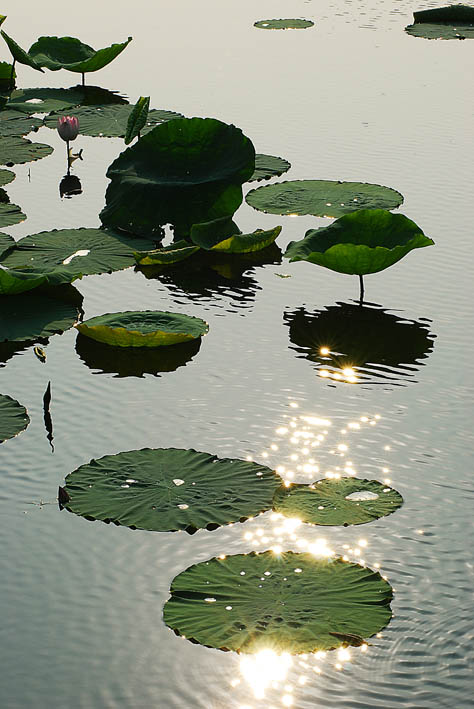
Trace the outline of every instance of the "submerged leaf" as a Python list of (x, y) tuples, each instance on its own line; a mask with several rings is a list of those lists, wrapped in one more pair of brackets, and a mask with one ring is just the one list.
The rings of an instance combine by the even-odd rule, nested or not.
[(87, 73), (99, 70), (115, 59), (127, 46), (133, 37), (120, 44), (114, 44), (104, 49), (96, 50), (76, 38), (68, 37), (42, 36), (30, 47), (29, 52), (39, 66), (55, 71), (62, 69), (80, 73)]
[(193, 565), (174, 578), (170, 589), (171, 597), (164, 606), (164, 622), (178, 634), (208, 647), (247, 653), (254, 653), (265, 650), (295, 654), (330, 650), (344, 645), (346, 641), (332, 633), (356, 635), (367, 638), (382, 630), (390, 621), (392, 592), (390, 585), (376, 571), (338, 559), (319, 559), (308, 553), (296, 553), (289, 551), (279, 554), (268, 551), (261, 553), (242, 554), (213, 559)]
[(20, 403), (9, 396), (0, 394), (0, 443), (17, 435), (27, 427), (30, 421), (29, 417), (25, 408)]
[(82, 466), (67, 476), (65, 488), (70, 498), (67, 509), (86, 518), (111, 522), (133, 528), (157, 531), (170, 531), (185, 530), (191, 533), (204, 528), (211, 530), (223, 525), (246, 519), (270, 508), (274, 492), (281, 483), (281, 478), (268, 468), (255, 463), (236, 459), (221, 459), (207, 453), (170, 448), (166, 449), (142, 449), (106, 456)]
[(304, 19), (271, 19), (269, 20), (262, 20), (254, 23), (254, 27), (265, 29), (305, 29), (314, 26), (314, 22)]

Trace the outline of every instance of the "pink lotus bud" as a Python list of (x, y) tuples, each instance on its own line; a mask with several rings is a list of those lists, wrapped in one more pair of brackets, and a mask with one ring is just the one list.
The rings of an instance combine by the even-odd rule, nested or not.
[(58, 118), (57, 129), (60, 136), (63, 140), (68, 142), (75, 139), (79, 132), (79, 122), (76, 117), (66, 116), (62, 116)]

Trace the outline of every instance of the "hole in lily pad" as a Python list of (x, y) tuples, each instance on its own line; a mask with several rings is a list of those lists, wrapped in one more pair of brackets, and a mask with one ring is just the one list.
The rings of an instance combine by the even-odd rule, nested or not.
[(271, 19), (269, 20), (262, 20), (254, 23), (254, 27), (265, 29), (305, 29), (314, 26), (314, 22), (306, 19)]

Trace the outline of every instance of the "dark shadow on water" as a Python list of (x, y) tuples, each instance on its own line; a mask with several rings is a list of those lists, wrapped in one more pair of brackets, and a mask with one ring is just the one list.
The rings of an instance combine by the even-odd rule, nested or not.
[[(97, 105), (114, 104), (128, 104), (129, 102), (124, 96), (120, 95), (118, 91), (112, 91), (101, 87), (85, 85), (85, 86), (79, 84), (70, 88), (71, 90), (79, 92), (83, 94), (83, 98), (81, 101), (81, 105), (89, 105), (93, 106)], [(71, 112), (74, 109), (70, 109)]]
[(98, 373), (114, 374), (118, 378), (131, 376), (142, 377), (146, 374), (151, 374), (157, 376), (165, 372), (172, 372), (190, 362), (193, 357), (198, 353), (201, 345), (201, 338), (184, 343), (165, 347), (149, 348), (131, 348), (113, 347), (93, 340), (79, 333), (76, 342), (76, 352), (85, 365)]
[(363, 306), (347, 303), (338, 303), (332, 306), (310, 313), (303, 308), (284, 314), (284, 321), (289, 327), (289, 334), (293, 349), (302, 357), (308, 359), (316, 365), (319, 375), (331, 382), (339, 381), (347, 383), (404, 385), (407, 381), (415, 381), (412, 377), (432, 351), (436, 335), (429, 332), (429, 320), (418, 321), (406, 320), (403, 316), (390, 313), (375, 304), (367, 303)]

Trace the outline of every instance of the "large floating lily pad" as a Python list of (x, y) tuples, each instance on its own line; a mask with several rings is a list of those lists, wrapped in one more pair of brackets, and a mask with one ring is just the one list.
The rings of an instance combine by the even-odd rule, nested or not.
[(115, 523), (133, 528), (161, 531), (185, 530), (191, 533), (202, 528), (213, 529), (232, 522), (242, 521), (271, 507), (273, 495), (282, 481), (278, 475), (268, 468), (255, 463), (236, 459), (221, 459), (207, 453), (170, 448), (136, 450), (103, 457), (79, 468), (66, 477), (66, 490), (70, 499), (65, 506), (71, 511), (87, 518)]
[(402, 194), (390, 188), (374, 184), (353, 182), (345, 182), (321, 180), (298, 180), (278, 183), (260, 187), (249, 192), (246, 196), (246, 202), (256, 209), (267, 213), (283, 215), (311, 215), (323, 217), (338, 217), (356, 210), (367, 209), (393, 209), (399, 207), (403, 201)]
[(29, 114), (34, 113), (48, 113), (54, 110), (63, 111), (79, 104), (83, 101), (84, 93), (79, 88), (67, 89), (61, 89), (38, 87), (39, 88), (18, 89), (13, 91), (7, 104), (7, 108)]
[(43, 232), (25, 237), (17, 242), (15, 250), (9, 254), (2, 264), (6, 267), (22, 269), (27, 268), (43, 269), (47, 273), (59, 268), (68, 271), (76, 277), (79, 274), (86, 275), (106, 273), (124, 269), (136, 263), (133, 255), (134, 249), (151, 249), (155, 245), (152, 240), (131, 238), (127, 235), (116, 233), (101, 229), (80, 228), (57, 230)]
[[(7, 342), (33, 342), (47, 338), (55, 334), (59, 334), (71, 328), (78, 319), (78, 307), (73, 302), (49, 297), (39, 292), (17, 295), (0, 297), (0, 343)], [(70, 286), (73, 292), (78, 293)]]
[(22, 116), (17, 110), (5, 110), (0, 112), (0, 137), (5, 136), (23, 136), (32, 131), (36, 131), (42, 125), (42, 121), (36, 117)]
[[(96, 137), (124, 137), (127, 127), (127, 123), (135, 106), (129, 105), (108, 104), (100, 106), (82, 106), (74, 110), (74, 116), (78, 118), (81, 134)], [(141, 135), (145, 135), (156, 126), (173, 119), (182, 118), (182, 114), (171, 111), (154, 109), (149, 111), (145, 123), (141, 131)], [(59, 111), (45, 117), (44, 124), (50, 128), (56, 129), (58, 117), (63, 114)]]
[(393, 214), (385, 210), (363, 210), (345, 215), (326, 227), (307, 231), (304, 239), (297, 242), (290, 242), (284, 256), (292, 261), (308, 261), (341, 273), (361, 275), (382, 271), (397, 262), (413, 249), (429, 246), (434, 244), (413, 221), (400, 214)]
[(458, 4), (445, 7), (437, 8), (414, 12), (414, 24), (407, 26), (405, 29), (407, 33), (413, 36), (429, 39), (456, 39), (460, 40), (465, 39), (474, 38), (474, 8), (470, 6)]
[(81, 42), (78, 38), (68, 37), (42, 36), (29, 48), (29, 53), (39, 66), (55, 71), (62, 69), (79, 73), (87, 73), (100, 70), (116, 58), (127, 46), (132, 39), (130, 36), (124, 43), (113, 44), (109, 47), (97, 50)]
[(248, 234), (242, 234), (230, 217), (225, 217), (220, 219), (199, 224), (194, 224), (191, 228), (190, 238), (192, 242), (206, 250), (217, 251), (221, 253), (249, 253), (262, 250), (272, 244), (281, 232), (281, 225), (269, 230), (262, 230), (260, 229)]
[(242, 183), (248, 180), (254, 172), (255, 154), (251, 141), (236, 127), (211, 118), (183, 118), (169, 121), (156, 127), (120, 155), (109, 168), (107, 174), (111, 181), (106, 193), (106, 205), (99, 217), (106, 226), (117, 227), (136, 234), (150, 234), (159, 231), (164, 224), (170, 223), (176, 226), (179, 233), (188, 234), (191, 225), (233, 214), (242, 201)]
[(255, 27), (263, 29), (305, 29), (314, 26), (314, 22), (306, 19), (270, 19), (268, 20), (261, 20), (254, 23)]
[(315, 363), (319, 374), (329, 380), (356, 384), (379, 383), (401, 384), (415, 373), (419, 366), (419, 362), (427, 358), (433, 347), (435, 335), (429, 333), (429, 323), (410, 320), (403, 314), (392, 314), (375, 305), (357, 305), (350, 303), (340, 303), (309, 314), (303, 308), (283, 316), (289, 327), (289, 337), (297, 353)]
[(2, 137), (0, 141), (0, 165), (8, 165), (21, 164), (40, 159), (49, 155), (53, 152), (53, 148), (48, 145), (40, 143), (34, 143), (20, 136), (10, 136), (6, 137)]
[(14, 180), (16, 176), (15, 173), (9, 170), (4, 169), (0, 169), (0, 186), (4, 186), (10, 183)]
[(329, 650), (347, 644), (339, 635), (350, 635), (368, 638), (382, 630), (390, 621), (392, 592), (390, 585), (374, 570), (338, 559), (318, 559), (308, 553), (295, 553), (290, 551), (280, 554), (267, 551), (259, 554), (254, 552), (214, 559), (191, 566), (172, 580), (170, 591), (171, 597), (164, 606), (164, 621), (175, 633), (206, 646), (246, 653), (255, 653), (263, 649), (295, 654)]
[(103, 343), (117, 347), (146, 347), (150, 348), (173, 345), (202, 337), (208, 332), (208, 324), (201, 319), (183, 314), (157, 311), (127, 311), (129, 312), (110, 313), (92, 318), (76, 325), (81, 334)]
[(280, 176), (290, 169), (291, 165), (288, 161), (280, 157), (263, 154), (256, 154), (255, 159), (255, 171), (248, 182), (266, 180)]
[(273, 505), (275, 511), (287, 517), (299, 519), (304, 522), (316, 525), (348, 526), (367, 523), (392, 513), (403, 504), (403, 498), (396, 490), (375, 480), (360, 479), (351, 477), (342, 477), (338, 479), (322, 479), (310, 485), (292, 484), (288, 487), (282, 486), (275, 494)]
[(157, 249), (145, 252), (135, 252), (134, 255), (138, 265), (144, 266), (157, 265), (168, 265), (180, 262), (188, 258), (200, 250), (200, 246), (190, 245), (188, 241), (180, 240), (160, 249)]
[(26, 410), (20, 403), (9, 396), (0, 394), (0, 443), (17, 435), (27, 427), (30, 420)]

